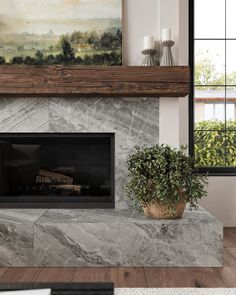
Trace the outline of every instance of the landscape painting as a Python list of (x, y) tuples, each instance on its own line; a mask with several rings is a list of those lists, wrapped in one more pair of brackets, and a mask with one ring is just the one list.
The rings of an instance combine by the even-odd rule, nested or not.
[(122, 65), (122, 0), (0, 0), (0, 64), (21, 65), (78, 65)]

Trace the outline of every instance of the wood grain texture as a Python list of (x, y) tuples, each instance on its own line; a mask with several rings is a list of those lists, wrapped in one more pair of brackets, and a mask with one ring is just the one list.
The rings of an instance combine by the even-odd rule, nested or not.
[(236, 231), (234, 229), (230, 228), (225, 228), (224, 231), (224, 247), (227, 248), (236, 248)]
[(115, 96), (138, 97), (183, 97), (189, 94), (190, 86), (190, 71), (189, 67), (127, 67), (82, 67), (76, 66), (70, 67), (66, 66), (38, 67), (1, 65), (0, 68), (0, 95), (33, 95), (37, 94), (46, 95), (69, 95), (73, 94), (79, 96)]
[[(117, 288), (143, 287), (162, 288), (160, 287), (173, 288), (181, 287), (186, 288), (190, 287), (221, 288), (236, 288), (236, 249), (235, 238), (236, 228), (229, 228), (225, 229), (224, 268), (40, 268), (16, 268), (0, 269), (0, 282), (85, 282), (113, 282)], [(226, 247), (230, 245), (230, 249)]]
[(9, 269), (5, 268), (0, 268), (0, 277), (2, 277), (4, 273)]
[(40, 269), (38, 268), (8, 268), (0, 277), (0, 282), (3, 283), (13, 282), (14, 281), (15, 283), (24, 282), (34, 282), (36, 278), (40, 271)]
[(118, 269), (116, 268), (78, 268), (75, 273), (74, 279), (73, 282), (84, 282), (89, 281), (87, 282), (107, 283), (111, 283), (116, 282), (117, 286), (118, 278)]
[(147, 286), (147, 281), (146, 276), (144, 270), (144, 268), (119, 268), (119, 274), (118, 287), (123, 286), (127, 288), (142, 288)]
[(41, 268), (41, 270), (38, 274), (34, 281), (35, 282), (72, 282), (74, 278), (76, 270), (75, 268)]

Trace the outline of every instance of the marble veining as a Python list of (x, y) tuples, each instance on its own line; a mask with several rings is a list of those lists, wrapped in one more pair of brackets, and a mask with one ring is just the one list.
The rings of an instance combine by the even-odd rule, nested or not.
[(35, 265), (40, 267), (55, 266), (64, 266), (71, 267), (76, 266), (83, 267), (87, 266), (91, 267), (114, 266), (139, 267), (143, 266), (150, 267), (184, 267), (213, 266), (218, 267), (222, 265), (223, 233), (223, 228), (221, 223), (209, 213), (200, 207), (198, 211), (192, 212), (187, 209), (183, 218), (178, 220), (157, 220), (145, 217), (142, 213), (138, 213), (127, 209), (115, 210), (104, 209), (88, 210), (59, 210), (51, 209), (46, 211), (35, 224)]
[(205, 224), (214, 223), (212, 224), (218, 223), (217, 219), (212, 215), (208, 212), (201, 208), (196, 211), (189, 211), (189, 208), (187, 208), (184, 213), (183, 218), (175, 220), (162, 220), (162, 221), (146, 217), (143, 213), (134, 211), (129, 209), (91, 209), (87, 210), (79, 209), (50, 209), (45, 212), (36, 223), (51, 223), (49, 222), (58, 223), (98, 223), (130, 223), (149, 224), (167, 224), (165, 225), (174, 224), (196, 224), (201, 223)]
[(1, 132), (49, 132), (49, 114), (48, 110), (49, 106), (49, 100), (42, 98), (12, 98), (9, 97), (5, 98), (0, 98), (0, 128)]
[(116, 153), (130, 153), (136, 144), (151, 144), (158, 143), (159, 135), (159, 100), (156, 98), (95, 98), (64, 99), (56, 98), (50, 100), (49, 112), (50, 120), (50, 131), (57, 132), (115, 132), (116, 136)]
[(127, 208), (128, 206), (128, 201), (125, 192), (125, 186), (127, 182), (128, 176), (128, 171), (127, 164), (128, 154), (116, 154), (115, 165), (115, 192), (116, 208), (118, 209), (123, 208)]
[(0, 210), (0, 266), (17, 266), (60, 267), (97, 267), (110, 266), (139, 267), (143, 266), (150, 267), (222, 267), (223, 239), (223, 225), (210, 214), (201, 208), (197, 211), (191, 212), (187, 209), (182, 219), (176, 220), (157, 220), (145, 217), (142, 213), (138, 213), (127, 209), (100, 209), (90, 210), (72, 209), (26, 210), (22, 209), (6, 210)]
[(34, 228), (33, 224), (16, 224), (2, 223), (1, 221), (0, 226), (0, 267), (8, 267), (13, 266), (17, 267), (24, 266), (29, 266), (29, 267), (34, 265), (34, 258), (33, 254), (34, 250)]
[(0, 209), (0, 224), (3, 223), (26, 224), (33, 224), (48, 210), (46, 209)]
[(135, 145), (140, 145), (147, 144), (152, 145), (159, 142), (159, 98), (99, 98), (93, 97), (87, 98), (69, 97), (63, 98), (57, 97), (43, 98), (32, 97), (34, 98), (0, 98), (0, 128), (1, 132), (68, 132), (72, 133), (95, 132), (110, 132), (115, 133), (115, 160), (116, 164), (115, 171), (116, 195), (116, 208), (128, 208), (127, 199), (124, 191), (124, 187), (127, 180), (127, 168), (126, 161), (129, 153), (133, 151)]
[(212, 215), (201, 209), (195, 212), (186, 211), (182, 219), (176, 220), (159, 221), (148, 218), (142, 214), (128, 210), (124, 187), (127, 180), (127, 170), (126, 161), (129, 153), (133, 151), (135, 145), (152, 144), (158, 143), (159, 135), (159, 100), (154, 98), (40, 98), (0, 98), (0, 126), (1, 132), (114, 132), (116, 141), (115, 152), (116, 168), (115, 172), (116, 196), (116, 210), (59, 210), (49, 209), (28, 210), (22, 209), (0, 210), (0, 266), (43, 266), (48, 267), (91, 266), (95, 267), (112, 266), (136, 267), (141, 266), (154, 267), (205, 267), (222, 267), (223, 242), (223, 226)]
[(37, 224), (35, 226), (35, 265), (41, 267), (53, 266), (80, 267), (100, 267), (104, 266), (141, 267), (194, 267), (221, 266), (222, 258), (220, 248), (222, 237), (220, 230), (220, 226), (211, 226), (199, 225), (191, 226), (187, 224), (177, 225), (150, 224), (126, 223), (99, 223), (63, 224), (59, 223), (51, 224)]

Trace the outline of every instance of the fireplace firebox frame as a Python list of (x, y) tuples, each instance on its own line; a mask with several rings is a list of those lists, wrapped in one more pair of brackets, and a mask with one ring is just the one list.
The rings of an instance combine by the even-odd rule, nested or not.
[(74, 208), (83, 209), (115, 209), (115, 133), (0, 133), (0, 141), (8, 141), (16, 143), (22, 143), (22, 140), (27, 141), (31, 143), (36, 142), (41, 139), (45, 140), (50, 139), (48, 140), (68, 139), (72, 139), (76, 142), (76, 139), (90, 139), (88, 138), (97, 139), (110, 139), (110, 146), (111, 162), (110, 166), (111, 194), (110, 196), (91, 196), (80, 196), (75, 198), (74, 196), (57, 196), (23, 196), (0, 196), (0, 208), (50, 208), (61, 209), (59, 208), (68, 209)]

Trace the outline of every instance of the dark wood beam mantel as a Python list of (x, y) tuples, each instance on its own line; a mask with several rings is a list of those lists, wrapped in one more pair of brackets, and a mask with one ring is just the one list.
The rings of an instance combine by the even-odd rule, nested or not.
[(183, 97), (189, 94), (190, 86), (190, 71), (189, 67), (178, 66), (174, 67), (142, 67), (138, 66), (130, 67), (123, 66), (119, 67), (91, 67), (69, 66), (34, 67), (30, 66), (22, 66), (2, 65), (0, 68), (0, 95), (17, 95), (21, 96), (28, 95), (65, 95), (88, 96), (93, 96), (144, 97)]

